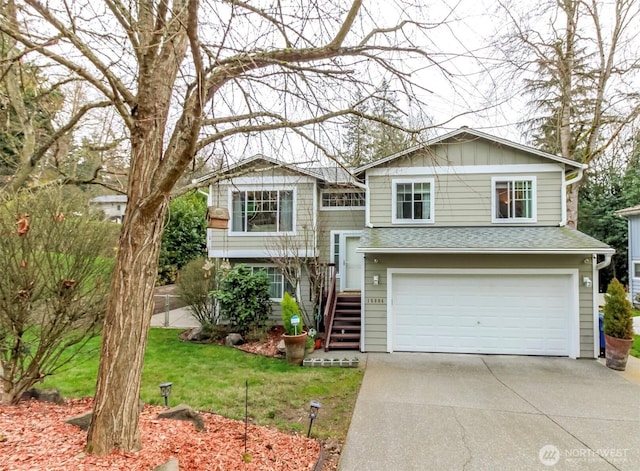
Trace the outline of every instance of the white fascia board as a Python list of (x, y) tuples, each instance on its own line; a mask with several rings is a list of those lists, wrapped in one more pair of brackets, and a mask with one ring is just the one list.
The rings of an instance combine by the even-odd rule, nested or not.
[(245, 176), (233, 178), (225, 181), (224, 183), (235, 186), (244, 185), (249, 185), (253, 186), (257, 189), (261, 189), (266, 186), (271, 185), (292, 185), (305, 183), (308, 184), (314, 184), (317, 180), (314, 178), (306, 176), (270, 176), (264, 175), (262, 176)]
[(470, 249), (461, 248), (457, 249), (435, 248), (365, 248), (357, 247), (356, 252), (366, 253), (395, 254), (536, 254), (540, 255), (549, 254), (602, 254), (615, 253), (614, 249), (541, 249), (537, 250), (525, 249), (513, 249), (509, 250), (499, 249)]
[(563, 172), (563, 167), (558, 164), (552, 163), (550, 164), (523, 164), (505, 165), (439, 166), (404, 167), (382, 168), (375, 168), (368, 171), (366, 176), (412, 176), (435, 175), (457, 175), (480, 174), (493, 174), (491, 175), (504, 174), (535, 173), (550, 172)]
[[(265, 249), (240, 249), (236, 250), (232, 249), (231, 250), (219, 249), (210, 249), (208, 253), (209, 258), (226, 258), (230, 259), (239, 258), (248, 258), (269, 259), (273, 258), (273, 251)], [(313, 250), (299, 249), (297, 256), (304, 258), (314, 257), (315, 255)]]

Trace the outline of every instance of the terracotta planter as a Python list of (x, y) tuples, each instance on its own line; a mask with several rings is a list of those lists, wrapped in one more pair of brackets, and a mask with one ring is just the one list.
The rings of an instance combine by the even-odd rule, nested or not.
[(299, 335), (284, 335), (283, 337), (285, 345), (287, 364), (301, 366), (305, 356), (307, 332), (304, 332)]
[(605, 334), (605, 348), (606, 366), (609, 368), (620, 371), (624, 371), (625, 370), (629, 352), (633, 342), (631, 339), (619, 339)]

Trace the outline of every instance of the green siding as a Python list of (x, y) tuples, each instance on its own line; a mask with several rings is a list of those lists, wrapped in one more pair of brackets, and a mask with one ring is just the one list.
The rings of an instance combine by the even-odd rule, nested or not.
[(331, 248), (331, 231), (358, 231), (363, 229), (365, 225), (365, 209), (349, 210), (323, 210), (319, 211), (318, 218), (319, 255), (322, 262), (331, 262), (330, 258)]
[[(433, 175), (435, 190), (435, 221), (433, 225), (445, 226), (492, 225), (492, 209), (491, 204), (492, 174), (461, 174), (457, 175)], [(562, 217), (561, 195), (562, 173), (558, 172), (528, 172), (508, 175), (512, 176), (535, 176), (537, 196), (537, 225), (558, 225)], [(380, 227), (392, 225), (392, 180), (411, 177), (385, 175), (383, 176), (369, 176), (369, 183), (371, 207), (370, 216), (372, 225)]]
[[(300, 249), (313, 249), (313, 197), (314, 185), (310, 183), (296, 183), (292, 184), (276, 184), (271, 187), (278, 189), (295, 189), (296, 235), (288, 239), (288, 243), (294, 245)], [(237, 250), (259, 250), (266, 251), (270, 255), (279, 253), (278, 247), (282, 245), (283, 235), (262, 235), (255, 233), (250, 235), (230, 233), (228, 230), (208, 229), (208, 246), (210, 250), (232, 251)], [(262, 189), (261, 185), (242, 186), (235, 187), (223, 182), (211, 189), (213, 206), (228, 208), (231, 216), (231, 208), (229, 208), (229, 193), (238, 188), (242, 190), (255, 189)], [(231, 227), (231, 220), (228, 226)]]
[[(461, 255), (377, 254), (378, 263), (371, 263), (372, 256), (367, 254), (365, 270), (365, 351), (374, 352), (384, 352), (387, 348), (387, 268), (438, 268), (449, 269), (458, 268), (491, 269), (509, 268), (516, 269), (536, 268), (540, 269), (567, 268), (579, 270), (579, 307), (580, 325), (579, 332), (581, 357), (594, 358), (593, 313), (593, 288), (585, 288), (581, 282), (583, 276), (592, 277), (592, 266), (589, 257), (589, 264), (584, 263), (585, 256), (559, 255)], [(373, 286), (372, 280), (374, 275), (380, 275), (379, 285)], [(375, 303), (379, 299), (384, 300), (382, 304)]]

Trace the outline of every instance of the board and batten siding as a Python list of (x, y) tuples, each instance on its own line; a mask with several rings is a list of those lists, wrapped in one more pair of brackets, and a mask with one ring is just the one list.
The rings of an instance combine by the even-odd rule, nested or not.
[[(425, 177), (434, 179), (435, 194), (434, 223), (429, 226), (477, 226), (492, 225), (492, 180), (493, 174), (425, 175)], [(554, 172), (537, 172), (513, 174), (507, 176), (536, 177), (537, 216), (537, 225), (558, 225), (562, 218), (562, 174), (559, 170)], [(394, 179), (405, 178), (420, 178), (420, 176), (400, 177), (389, 175), (370, 176), (368, 182), (370, 197), (370, 218), (373, 226), (383, 227), (392, 225), (392, 185)]]
[[(388, 285), (387, 268), (391, 268), (476, 269), (548, 269), (569, 268), (578, 270), (578, 281), (585, 276), (592, 278), (591, 256), (563, 255), (483, 255), (460, 254), (444, 255), (396, 254), (376, 254), (379, 263), (373, 263), (369, 260), (365, 260), (365, 289), (364, 350), (368, 352), (387, 352), (387, 291)], [(581, 357), (594, 358), (594, 323), (593, 288), (588, 288), (579, 283), (579, 336), (580, 342), (579, 353)], [(372, 282), (374, 275), (379, 275), (379, 284), (374, 286)], [(583, 263), (587, 258), (590, 263)]]
[(423, 151), (401, 157), (390, 162), (390, 166), (401, 167), (418, 167), (476, 165), (523, 165), (549, 163), (550, 161), (542, 157), (502, 145), (496, 142), (474, 137), (473, 139), (465, 140), (454, 138), (434, 145)]

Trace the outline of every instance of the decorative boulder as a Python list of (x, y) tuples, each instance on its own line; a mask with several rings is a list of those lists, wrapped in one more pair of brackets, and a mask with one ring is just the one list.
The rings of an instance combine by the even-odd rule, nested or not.
[[(92, 418), (92, 411), (90, 411), (85, 413), (77, 415), (65, 421), (65, 423), (72, 425), (78, 426), (82, 431), (87, 431), (90, 425)], [(139, 412), (142, 413), (144, 408), (144, 402), (139, 398)]]
[(205, 430), (203, 417), (195, 411), (190, 406), (183, 404), (181, 404), (158, 414), (158, 419), (168, 419), (188, 421), (193, 423), (196, 430), (201, 431)]
[(65, 423), (72, 425), (78, 426), (81, 430), (86, 431), (88, 430), (92, 417), (92, 411), (83, 414), (77, 415), (65, 421)]
[(34, 399), (41, 402), (49, 402), (54, 403), (60, 405), (64, 405), (65, 403), (64, 399), (60, 393), (58, 389), (54, 388), (48, 389), (39, 389), (33, 388), (28, 390), (22, 395), (22, 399), (25, 400)]
[(169, 461), (163, 464), (157, 466), (153, 468), (153, 471), (179, 471), (179, 465), (178, 461), (175, 457), (171, 457)]
[(190, 341), (197, 341), (201, 340), (201, 334), (202, 330), (201, 327), (194, 327), (187, 331), (186, 335), (185, 340)]
[(240, 334), (236, 333), (231, 333), (225, 337), (225, 345), (228, 346), (240, 345), (244, 343), (244, 339), (243, 338)]

